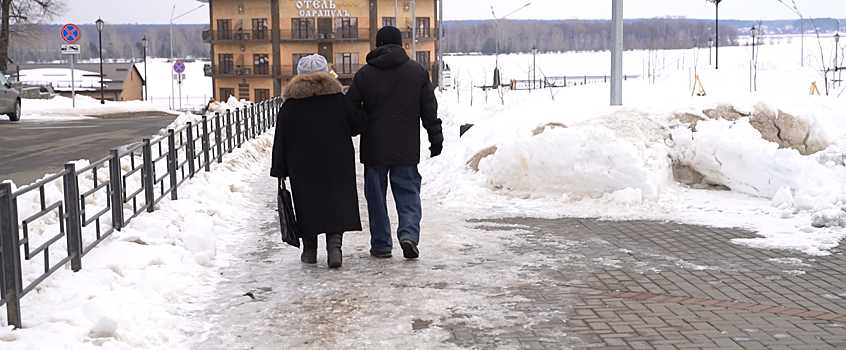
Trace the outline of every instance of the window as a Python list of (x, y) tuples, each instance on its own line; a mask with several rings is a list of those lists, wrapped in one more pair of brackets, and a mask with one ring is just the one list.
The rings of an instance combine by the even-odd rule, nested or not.
[(258, 19), (252, 19), (253, 37), (255, 39), (267, 39), (267, 35), (268, 23), (266, 18), (262, 18)]
[(232, 88), (220, 88), (220, 97), (219, 101), (223, 101), (224, 102), (228, 100), (230, 96), (234, 96), (236, 91)]
[(269, 74), (269, 58), (268, 54), (254, 54), (254, 63), (253, 61), (254, 69), (254, 74), (259, 75), (265, 75)]
[(219, 74), (234, 74), (234, 60), (232, 54), (219, 54), (219, 60), (218, 64), (219, 70)]
[(416, 54), (416, 61), (425, 67), (426, 69), (430, 69), (430, 52), (428, 51), (418, 51)]
[(230, 24), (230, 20), (226, 19), (218, 19), (217, 22), (218, 35), (218, 39), (223, 40), (228, 40), (232, 38)]
[(292, 18), (292, 39), (315, 39), (315, 18)]
[(382, 25), (383, 27), (390, 26), (396, 27), (397, 23), (396, 22), (396, 18), (394, 17), (383, 17), (382, 20)]
[(339, 38), (358, 38), (358, 18), (343, 17), (345, 18), (335, 18), (335, 26), (336, 36)]
[(268, 89), (255, 89), (254, 92), (255, 99), (254, 102), (257, 102), (269, 99), (270, 97), (270, 90)]
[(431, 37), (430, 20), (430, 18), (426, 17), (418, 17), (417, 20), (417, 37)]
[(307, 56), (314, 54), (312, 53), (302, 53), (300, 54), (293, 54), (292, 57), (292, 65), (293, 67), (292, 72), (293, 76), (298, 74), (297, 70), (297, 66), (300, 59)]
[(334, 65), (336, 74), (352, 74), (356, 73), (359, 68), (359, 53), (336, 53)]

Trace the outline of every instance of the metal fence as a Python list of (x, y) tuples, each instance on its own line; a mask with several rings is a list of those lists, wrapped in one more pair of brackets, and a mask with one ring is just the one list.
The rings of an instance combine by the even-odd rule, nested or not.
[[(588, 76), (572, 76), (546, 77), (542, 79), (528, 80), (511, 80), (510, 90), (529, 90), (551, 88), (558, 88), (591, 84), (606, 83), (611, 80), (611, 76)], [(635, 79), (641, 77), (638, 75), (626, 75), (622, 77), (624, 80)]]
[[(21, 299), (52, 274), (69, 262), (74, 273), (82, 268), (82, 258), (116, 230), (120, 230), (144, 212), (154, 212), (156, 204), (168, 196), (173, 200), (178, 199), (178, 187), (200, 171), (210, 171), (212, 163), (222, 163), (224, 154), (241, 147), (243, 143), (263, 133), (276, 124), (276, 112), (281, 104), (281, 98), (277, 97), (210, 117), (204, 116), (200, 122), (187, 124), (177, 129), (169, 129), (166, 135), (155, 139), (146, 139), (124, 148), (112, 149), (107, 157), (78, 169), (74, 163), (65, 164), (64, 170), (15, 191), (9, 182), (0, 184), (0, 304), (6, 306), (8, 324), (18, 328), (22, 327), (21, 312)], [(60, 229), (33, 240), (31, 233), (32, 223), (56, 220)], [(37, 195), (38, 201), (36, 212), (24, 218), (19, 217), (19, 197)], [(22, 280), (23, 259), (44, 269), (41, 274), (30, 281)], [(57, 250), (66, 249), (67, 255), (51, 262), (50, 248)], [(60, 179), (62, 184), (61, 195), (54, 194), (47, 186)], [(92, 205), (97, 202), (89, 199), (95, 196), (105, 196), (107, 205)]]

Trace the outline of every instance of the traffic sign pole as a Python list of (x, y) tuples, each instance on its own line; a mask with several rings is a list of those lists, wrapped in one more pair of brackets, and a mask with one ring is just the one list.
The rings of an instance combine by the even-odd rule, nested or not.
[[(176, 61), (173, 65), (173, 69), (176, 74), (174, 78), (178, 81), (179, 89), (179, 108), (182, 109), (182, 103), (181, 99), (182, 95), (181, 91), (182, 81), (182, 77), (186, 67), (183, 61)], [(174, 107), (175, 109), (175, 102)]]
[[(81, 37), (81, 33), (78, 27), (74, 24), (67, 24), (62, 27), (60, 34), (63, 40), (68, 44), (73, 44), (77, 42)], [(68, 54), (70, 54), (71, 79), (72, 99), (72, 107), (75, 108), (75, 90), (74, 67), (75, 55), (68, 50)]]

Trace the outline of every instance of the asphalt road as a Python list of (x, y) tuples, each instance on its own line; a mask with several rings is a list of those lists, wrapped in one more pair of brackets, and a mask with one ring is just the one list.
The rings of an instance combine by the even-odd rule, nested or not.
[(0, 119), (0, 181), (11, 179), (19, 186), (32, 183), (47, 174), (55, 173), (61, 170), (66, 162), (82, 159), (97, 161), (107, 156), (110, 149), (140, 141), (156, 134), (174, 120), (175, 116), (168, 116), (150, 116), (112, 117), (108, 119), (94, 119), (67, 121), (35, 122), (10, 122), (6, 119)]

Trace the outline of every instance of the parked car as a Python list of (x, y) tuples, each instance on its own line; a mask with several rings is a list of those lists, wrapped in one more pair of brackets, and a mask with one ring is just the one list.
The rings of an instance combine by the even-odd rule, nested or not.
[(4, 114), (8, 115), (11, 121), (15, 122), (20, 120), (21, 114), (21, 99), (19, 91), (13, 88), (12, 85), (3, 74), (0, 74), (0, 114)]

